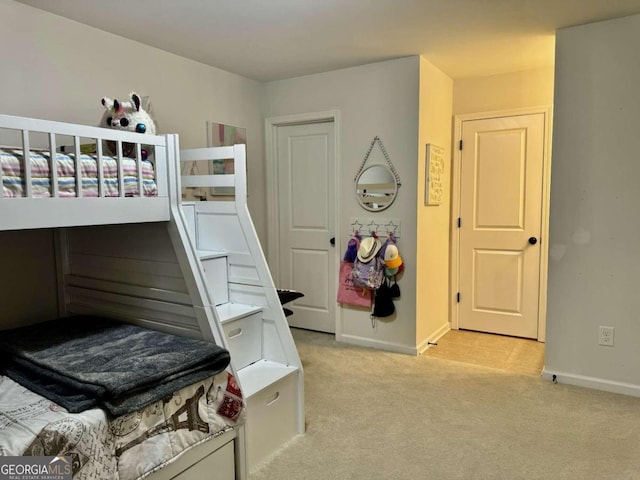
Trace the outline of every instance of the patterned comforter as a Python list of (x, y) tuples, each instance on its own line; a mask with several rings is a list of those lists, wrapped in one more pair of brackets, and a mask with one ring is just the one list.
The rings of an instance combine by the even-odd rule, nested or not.
[(170, 396), (133, 413), (111, 419), (102, 409), (92, 409), (73, 414), (54, 403), (26, 389), (7, 377), (0, 376), (0, 455), (32, 455), (36, 456), (69, 455), (73, 458), (73, 478), (79, 480), (102, 478), (126, 480), (141, 479), (177, 459), (184, 451), (226, 432), (244, 421), (244, 404), (241, 393), (233, 376), (227, 370), (182, 389)]
[[(0, 153), (0, 161), (2, 169), (3, 196), (11, 198), (24, 196), (24, 170), (23, 151), (19, 149), (2, 149)], [(33, 197), (51, 197), (50, 164), (50, 156), (48, 152), (40, 151), (30, 153)], [(56, 154), (58, 178), (59, 197), (76, 197), (75, 160), (74, 155)], [(81, 155), (82, 191), (83, 197), (98, 197), (97, 155), (86, 155)], [(103, 168), (105, 197), (119, 196), (119, 188), (117, 159), (107, 156), (103, 156)], [(136, 160), (131, 158), (123, 158), (123, 177), (125, 196), (133, 196), (138, 194), (138, 176)], [(145, 196), (157, 196), (157, 190), (153, 165), (150, 161), (142, 161), (143, 189)]]

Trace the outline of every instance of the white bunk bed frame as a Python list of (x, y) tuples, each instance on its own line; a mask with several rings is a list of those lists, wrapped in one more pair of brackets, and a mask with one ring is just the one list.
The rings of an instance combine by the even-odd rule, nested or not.
[[(210, 340), (230, 350), (232, 359), (231, 368), (243, 391), (247, 407), (247, 434), (242, 426), (188, 451), (175, 461), (147, 478), (155, 480), (202, 478), (202, 474), (220, 468), (226, 472), (218, 478), (246, 479), (257, 463), (293, 436), (304, 431), (304, 411), (302, 367), (246, 205), (245, 146), (186, 151), (180, 154), (178, 135), (155, 136), (42, 120), (0, 115), (0, 128), (19, 132), (25, 154), (25, 196), (21, 198), (0, 198), (0, 230), (55, 228), (55, 242), (59, 314), (98, 314), (172, 333)], [(119, 197), (105, 197), (102, 188), (97, 198), (82, 197), (62, 198), (58, 196), (56, 168), (51, 169), (52, 197), (34, 199), (30, 186), (29, 152), (32, 132), (44, 132), (48, 137), (48, 151), (56, 152), (60, 136), (72, 139), (75, 158), (79, 157), (82, 139), (96, 141), (98, 172), (102, 170), (102, 141), (116, 141), (119, 164)], [(194, 186), (235, 186), (235, 199), (221, 202), (182, 203), (179, 160), (234, 158), (236, 175), (185, 178), (185, 183)], [(134, 143), (140, 180), (141, 144), (152, 146), (158, 194), (154, 197), (125, 197), (122, 182), (122, 142)], [(230, 217), (243, 240), (241, 248), (228, 254), (217, 248), (215, 239), (206, 238), (211, 232), (229, 225)], [(205, 267), (210, 259), (228, 260), (225, 299), (216, 301), (220, 285)], [(247, 363), (246, 335), (240, 335), (258, 320), (258, 352), (248, 352), (252, 362)], [(274, 403), (281, 405), (274, 416), (269, 409)], [(82, 184), (80, 174), (76, 172), (76, 185)], [(269, 430), (276, 428), (275, 439)]]
[[(0, 115), (0, 128), (19, 132), (22, 144), (20, 148), (28, 152), (33, 145), (30, 133), (39, 132), (47, 134), (49, 142), (47, 150), (55, 152), (59, 145), (58, 136), (70, 137), (74, 139), (74, 152), (76, 160), (76, 185), (81, 181), (81, 170), (78, 166), (82, 138), (91, 138), (96, 142), (98, 158), (99, 183), (102, 187), (102, 140), (116, 141), (119, 149), (119, 185), (120, 197), (109, 197), (108, 204), (104, 202), (104, 189), (100, 188), (98, 198), (82, 198), (82, 191), (77, 197), (63, 198), (58, 197), (57, 180), (57, 169), (51, 169), (52, 197), (43, 199), (32, 197), (30, 158), (25, 153), (25, 196), (21, 198), (0, 198), (0, 217), (2, 230), (10, 230), (122, 223), (129, 223), (170, 220), (170, 211), (168, 199), (169, 189), (169, 178), (168, 166), (174, 162), (170, 161), (176, 153), (175, 149), (176, 135), (154, 136), (58, 122), (4, 115)], [(158, 193), (157, 197), (125, 197), (122, 185), (122, 142), (136, 143), (137, 160), (142, 158), (141, 144), (150, 145), (155, 149), (155, 164)], [(141, 190), (141, 164), (138, 160), (139, 193)], [(2, 172), (0, 168), (0, 183), (2, 183)]]

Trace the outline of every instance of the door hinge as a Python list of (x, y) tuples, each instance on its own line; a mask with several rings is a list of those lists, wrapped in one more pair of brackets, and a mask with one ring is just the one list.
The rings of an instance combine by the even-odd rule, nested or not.
[(463, 140), (459, 140), (459, 150), (462, 150), (463, 148)]
[(457, 303), (460, 303), (460, 292), (457, 292), (456, 299)]
[(460, 228), (461, 228), (461, 219), (459, 216), (457, 222), (457, 227)]

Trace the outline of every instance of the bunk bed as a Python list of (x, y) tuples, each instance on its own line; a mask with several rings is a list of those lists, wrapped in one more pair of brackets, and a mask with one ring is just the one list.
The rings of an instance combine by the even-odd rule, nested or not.
[[(1, 150), (0, 231), (31, 229), (52, 229), (57, 272), (53, 282), (57, 291), (59, 319), (80, 318), (90, 323), (95, 316), (150, 330), (208, 342), (230, 351), (227, 335), (220, 321), (202, 265), (182, 212), (178, 166), (179, 148), (178, 135), (145, 135), (51, 121), (0, 115), (0, 144), (10, 146)], [(99, 407), (73, 413), (7, 377), (0, 375), (0, 455), (72, 455), (75, 469), (74, 478), (167, 479), (197, 479), (212, 471), (220, 479), (242, 479), (247, 477), (242, 389), (233, 362), (225, 370), (186, 386), (143, 408), (120, 415), (107, 414)], [(231, 397), (239, 406), (232, 415), (218, 415)], [(135, 144), (134, 158), (124, 158), (122, 148), (124, 142)], [(115, 156), (107, 155), (102, 145), (108, 141), (117, 146)], [(83, 153), (85, 144), (95, 145), (95, 155)], [(151, 152), (148, 160), (143, 160), (142, 145)]]

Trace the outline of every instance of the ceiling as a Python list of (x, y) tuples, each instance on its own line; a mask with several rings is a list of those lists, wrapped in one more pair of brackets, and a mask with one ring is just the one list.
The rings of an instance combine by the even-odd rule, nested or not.
[(491, 75), (553, 65), (555, 29), (640, 13), (640, 0), (17, 0), (21, 2), (118, 35), (262, 82), (310, 74), (411, 55), (422, 55), (452, 78)]

